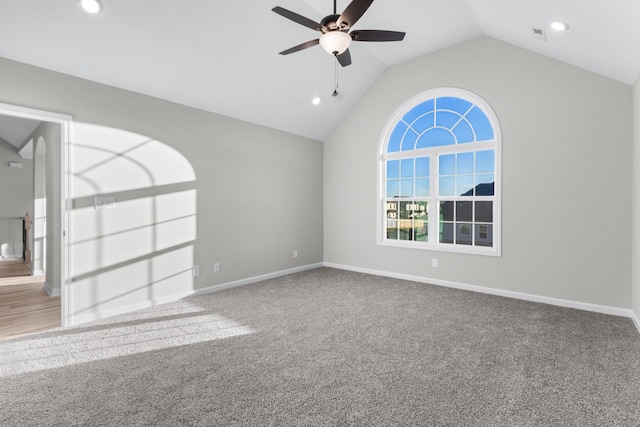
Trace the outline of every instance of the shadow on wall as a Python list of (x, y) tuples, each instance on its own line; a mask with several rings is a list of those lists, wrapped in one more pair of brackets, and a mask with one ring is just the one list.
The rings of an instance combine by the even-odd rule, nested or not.
[(73, 200), (71, 218), (71, 274), (73, 290), (72, 313), (76, 315), (106, 311), (125, 306), (131, 306), (194, 290), (194, 279), (192, 273), (196, 235), (197, 198), (195, 173), (191, 164), (181, 153), (163, 143), (144, 136), (117, 129), (75, 122), (73, 132), (73, 149), (71, 171), (71, 181)]

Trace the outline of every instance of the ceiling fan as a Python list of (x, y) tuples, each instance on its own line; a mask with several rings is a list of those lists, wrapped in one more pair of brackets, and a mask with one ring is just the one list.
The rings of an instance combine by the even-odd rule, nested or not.
[(348, 32), (363, 15), (374, 0), (353, 0), (340, 15), (336, 13), (336, 0), (334, 0), (334, 13), (325, 17), (319, 23), (281, 7), (274, 7), (272, 11), (299, 24), (323, 33), (320, 38), (309, 41), (280, 52), (281, 55), (287, 55), (320, 44), (325, 51), (335, 56), (340, 64), (344, 67), (351, 64), (351, 57), (348, 47), (352, 41), (380, 42), (389, 41), (400, 41), (404, 39), (405, 32), (378, 30), (355, 30)]

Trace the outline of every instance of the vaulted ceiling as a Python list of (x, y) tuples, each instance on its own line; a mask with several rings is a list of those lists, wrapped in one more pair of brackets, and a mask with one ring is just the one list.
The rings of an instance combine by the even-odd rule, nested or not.
[[(0, 56), (125, 89), (321, 140), (327, 136), (388, 67), (482, 35), (486, 35), (632, 85), (640, 72), (640, 1), (633, 0), (375, 0), (354, 28), (406, 31), (405, 41), (385, 43), (353, 43), (351, 47), (352, 65), (338, 70), (339, 95), (334, 97), (335, 60), (318, 46), (286, 56), (278, 55), (280, 51), (318, 37), (319, 33), (277, 15), (270, 9), (280, 6), (317, 21), (332, 13), (333, 2), (329, 0), (245, 0), (223, 1), (201, 0), (102, 0), (104, 11), (95, 17), (82, 11), (77, 0), (0, 0)], [(558, 19), (570, 24), (569, 30), (561, 33), (552, 30), (549, 23)], [(533, 28), (543, 31), (546, 41), (534, 37)], [(348, 5), (349, 0), (338, 0), (338, 13)], [(322, 102), (315, 107), (310, 101), (319, 96)]]

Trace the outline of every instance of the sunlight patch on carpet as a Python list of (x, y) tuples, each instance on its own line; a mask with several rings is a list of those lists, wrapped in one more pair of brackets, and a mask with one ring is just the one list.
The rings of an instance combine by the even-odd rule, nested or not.
[(254, 333), (253, 329), (215, 314), (202, 314), (193, 311), (187, 315), (168, 319), (142, 316), (136, 319), (127, 321), (118, 316), (118, 323), (61, 330), (61, 334), (43, 337), (35, 336), (30, 339), (4, 342), (0, 352), (0, 377), (6, 377), (48, 369), (61, 368), (85, 363), (211, 341)]

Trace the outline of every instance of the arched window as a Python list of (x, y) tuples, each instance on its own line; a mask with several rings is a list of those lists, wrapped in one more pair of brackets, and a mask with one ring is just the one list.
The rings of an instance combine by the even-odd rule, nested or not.
[(394, 115), (386, 126), (381, 143), (380, 174), (379, 243), (387, 245), (492, 255), (500, 255), (500, 202), (501, 138), (497, 118), (487, 103), (475, 94), (460, 89), (440, 88), (423, 93), (404, 104)]

